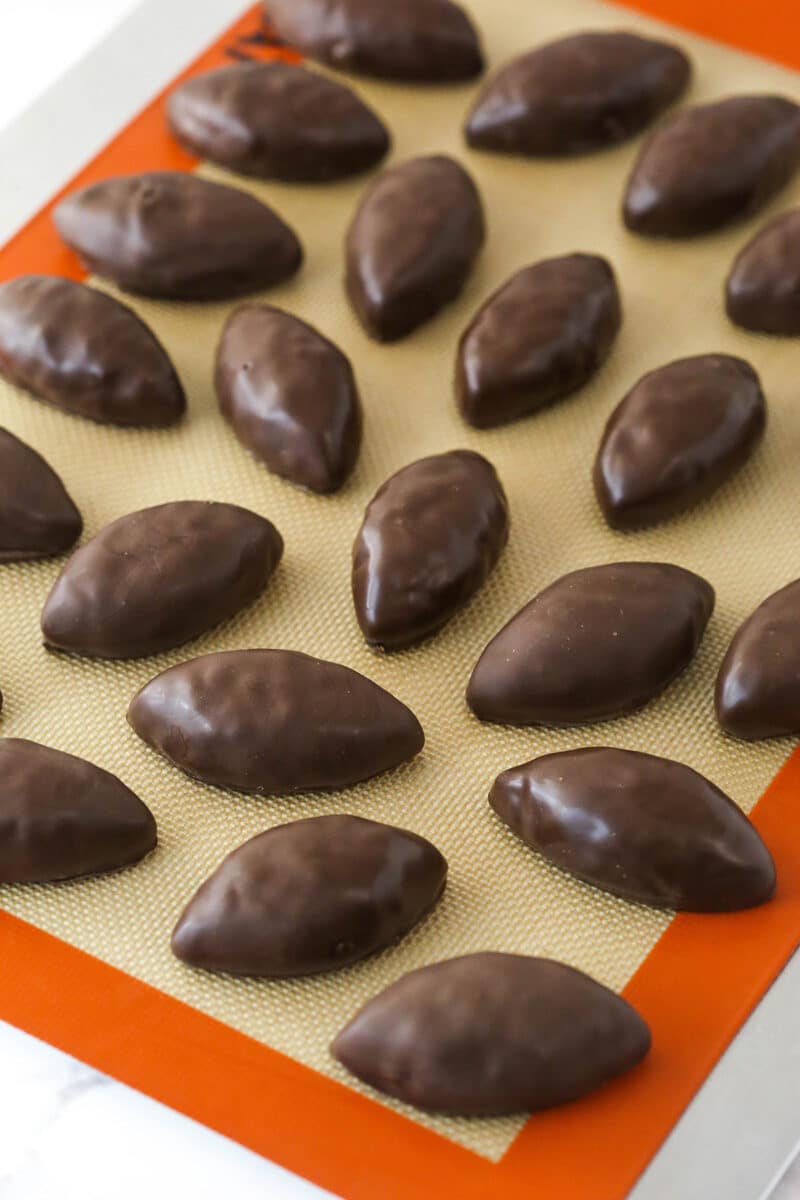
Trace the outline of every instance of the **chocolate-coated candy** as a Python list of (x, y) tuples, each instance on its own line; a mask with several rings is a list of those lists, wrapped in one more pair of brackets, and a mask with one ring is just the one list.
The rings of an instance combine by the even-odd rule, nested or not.
[(156, 846), (156, 824), (147, 806), (114, 775), (80, 758), (26, 740), (0, 738), (0, 883), (43, 882), (111, 871), (139, 861)]
[(572, 35), (546, 44), (510, 61), (485, 85), (465, 124), (468, 143), (476, 148), (530, 156), (558, 156), (584, 153), (616, 144), (639, 132), (684, 91), (690, 78), (690, 63), (682, 51), (670, 44), (619, 31), (593, 31)]
[(268, 23), (290, 44), (306, 55), (339, 69), (388, 79), (424, 82), (445, 82), (474, 78), (483, 70), (483, 57), (476, 32), (465, 11), (451, 0), (267, 0), (265, 10)]
[(414, 833), (350, 815), (327, 815), (291, 822), (258, 835), (231, 853), (197, 892), (180, 918), (171, 939), (176, 956), (193, 966), (242, 975), (288, 977), (328, 971), (349, 965), (398, 941), (416, 925), (438, 900), (445, 886), (447, 862), (433, 844)]
[(369, 504), (353, 549), (352, 589), (357, 618), (367, 642), (395, 649), (412, 644), (439, 630), (477, 592), (493, 569), (508, 538), (508, 506), (502, 486), (491, 463), (475, 452), (460, 450), (420, 459), (396, 473), (381, 487)]
[(800, 580), (795, 580), (766, 599), (738, 629), (720, 666), (716, 686), (716, 713), (722, 728), (734, 736), (748, 740), (800, 734)]
[(112, 522), (71, 556), (52, 588), (42, 613), (42, 633), (48, 647), (101, 658), (131, 658), (154, 654), (182, 644), (232, 616), (260, 595), (282, 556), (283, 542), (275, 527), (265, 518), (235, 505), (182, 500), (138, 511)]
[(7, 431), (0, 428), (0, 562), (24, 561), (59, 554), (70, 548), (82, 533), (82, 519), (59, 477), (38, 453)]
[(607, 358), (621, 323), (621, 304), (614, 274), (606, 259), (588, 254), (574, 254), (543, 260), (516, 273), (481, 306), (460, 340), (456, 369), (456, 393), (461, 413), (471, 425), (482, 428), (505, 424), (545, 406), (585, 385)]
[(240, 63), (189, 78), (171, 93), (166, 107), (170, 131), (194, 153), (239, 173), (263, 178), (315, 182), (337, 179), (364, 171), (382, 159), (389, 149), (389, 136), (378, 116), (344, 85), (303, 68), (277, 61), (269, 63)]
[(577, 570), (558, 579), (527, 604), (488, 644), (471, 675), (466, 701), (479, 719), (506, 724), (568, 725), (606, 719), (633, 712), (660, 693), (692, 661), (713, 610), (715, 592), (705, 580), (682, 568), (668, 564), (642, 562), (609, 564)]
[(738, 358), (721, 354), (708, 354), (675, 361), (644, 376), (622, 400), (606, 425), (594, 466), (594, 484), (598, 502), (609, 524), (618, 529), (631, 529), (651, 524), (684, 511), (713, 492), (745, 463), (762, 437), (766, 421), (766, 407), (758, 376), (749, 364)]
[(595, 747), (546, 755), (498, 775), (489, 797), (492, 808), (524, 842), (543, 853), (550, 861), (584, 881), (629, 900), (681, 910), (719, 912), (747, 908), (770, 900), (775, 890), (775, 869), (771, 856), (754, 826), (720, 789), (688, 766), (663, 758), (626, 750)]
[(484, 218), (480, 198), (472, 179), (456, 161), (441, 155), (413, 159), (382, 173), (366, 191), (348, 231), (346, 285), (352, 305), (369, 335), (381, 341), (392, 341), (404, 337), (459, 295), (485, 238)]
[(150, 296), (180, 300), (223, 299), (257, 291), (279, 283), (298, 271), (303, 253), (295, 234), (272, 210), (247, 193), (187, 173), (163, 171), (105, 179), (68, 196), (55, 208), (54, 219), (61, 238), (79, 255), (88, 270), (115, 281), (122, 289)]
[(800, 107), (786, 98), (766, 95), (746, 95), (685, 109), (656, 130), (644, 146), (628, 182), (624, 203), (624, 221), (629, 229), (646, 235), (680, 237), (705, 233), (759, 210), (773, 194), (787, 183), (800, 163)]
[(353, 1074), (376, 1089), (419, 1108), (468, 1116), (487, 1116), (539, 1110), (579, 1098), (637, 1064), (650, 1050), (648, 1026), (628, 1003), (578, 970), (551, 960), (488, 952), (460, 957), (411, 971), (366, 1004), (339, 1034), (332, 1045), (333, 1054)]
[(97, 422), (126, 426), (164, 427), (179, 421), (186, 407), (183, 389), (166, 352), (150, 330), (133, 311), (110, 296), (82, 284), (54, 276), (24, 275), (0, 286), (0, 371), (9, 381), (62, 410)]
[(343, 353), (315, 329), (286, 312), (268, 306), (246, 306), (235, 311), (226, 324), (217, 353), (215, 381), (220, 408), (241, 443), (273, 472), (315, 492), (326, 493), (338, 490), (352, 470), (360, 449), (362, 426), (361, 405), (351, 365)]
[(729, 318), (736, 324), (748, 330), (773, 334), (800, 336), (800, 208), (774, 218), (748, 242), (736, 258), (726, 283), (726, 307)]
[(414, 714), (381, 687), (349, 668), (288, 650), (240, 650), (206, 655), (170, 668), (148, 683), (132, 700), (127, 718), (139, 736), (188, 774), (212, 785), (259, 794), (290, 794), (295, 792), (346, 787), (412, 759), (424, 746), (424, 734)]

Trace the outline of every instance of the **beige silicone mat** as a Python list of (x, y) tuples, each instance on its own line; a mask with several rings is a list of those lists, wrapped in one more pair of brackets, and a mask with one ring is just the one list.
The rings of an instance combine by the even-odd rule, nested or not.
[[(733, 254), (765, 217), (800, 200), (800, 180), (754, 222), (683, 245), (643, 241), (625, 233), (618, 216), (622, 187), (639, 143), (569, 163), (531, 163), (470, 153), (461, 142), (460, 126), (474, 88), (419, 89), (364, 83), (358, 89), (382, 113), (394, 133), (394, 159), (441, 150), (459, 157), (474, 175), (484, 196), (490, 233), (485, 251), (459, 302), (405, 342), (386, 348), (370, 343), (349, 312), (341, 287), (343, 237), (364, 180), (314, 188), (238, 182), (272, 203), (299, 230), (308, 254), (301, 276), (267, 296), (320, 327), (353, 358), (366, 412), (365, 444), (354, 478), (338, 497), (320, 498), (298, 492), (251, 461), (218, 416), (212, 386), (212, 353), (229, 306), (132, 302), (168, 347), (187, 388), (190, 416), (170, 433), (126, 432), (71, 419), (0, 383), (0, 422), (36, 446), (60, 472), (85, 517), (87, 537), (122, 513), (172, 498), (232, 500), (271, 517), (286, 538), (285, 560), (262, 602), (182, 651), (130, 664), (111, 664), (47, 654), (39, 644), (38, 615), (60, 562), (0, 568), (0, 681), (6, 700), (0, 730), (80, 754), (119, 774), (150, 806), (159, 820), (159, 849), (141, 866), (108, 878), (62, 885), (0, 888), (0, 904), (37, 925), (312, 1067), (353, 1084), (326, 1053), (331, 1036), (362, 1002), (407, 970), (445, 956), (486, 948), (556, 956), (621, 989), (656, 942), (670, 916), (605, 896), (558, 873), (515, 840), (489, 812), (485, 796), (497, 771), (546, 751), (604, 742), (674, 756), (708, 774), (748, 811), (789, 752), (789, 741), (744, 747), (722, 737), (712, 718), (712, 683), (724, 646), (739, 621), (766, 595), (800, 573), (798, 474), (800, 467), (800, 343), (749, 336), (725, 323), (720, 288)], [(291, 818), (335, 811), (349, 811), (405, 826), (431, 838), (450, 859), (450, 882), (443, 904), (405, 943), (357, 967), (325, 977), (293, 982), (243, 981), (192, 972), (169, 954), (169, 932), (184, 902), (224, 854), (255, 833)], [(139, 685), (170, 664), (209, 650), (251, 646), (289, 647), (344, 662), (383, 684), (414, 709), (426, 730), (427, 745), (420, 759), (389, 775), (339, 794), (265, 800), (233, 795), (191, 782), (140, 743), (125, 723), (126, 704)], [(696, 663), (664, 696), (632, 719), (562, 732), (481, 726), (468, 712), (462, 699), (470, 669), (493, 632), (539, 589), (568, 570), (593, 563), (636, 558), (676, 562), (706, 575), (718, 591), (718, 606)], [(513, 525), (508, 549), (483, 594), (436, 639), (413, 651), (387, 656), (366, 649), (354, 620), (349, 591), (349, 550), (365, 504), (389, 473), (419, 456), (463, 445), (482, 451), (495, 464), (509, 495)], [(589, 481), (595, 447), (608, 412), (639, 375), (673, 357), (722, 350), (747, 357), (761, 374), (769, 404), (769, 429), (762, 449), (735, 481), (694, 514), (646, 533), (623, 536), (605, 529)], [(514, 270), (541, 257), (576, 250), (604, 253), (617, 269), (626, 315), (613, 357), (591, 386), (548, 412), (502, 430), (477, 433), (460, 424), (452, 399), (453, 354), (458, 335), (479, 302)], [(552, 36), (592, 26), (658, 30), (654, 23), (588, 0), (472, 0), (470, 7), (482, 27), (491, 65)], [(696, 62), (693, 102), (740, 91), (775, 90), (800, 98), (800, 79), (790, 72), (675, 31)], [(479, 1153), (496, 1160), (522, 1122), (431, 1119), (403, 1110)]]

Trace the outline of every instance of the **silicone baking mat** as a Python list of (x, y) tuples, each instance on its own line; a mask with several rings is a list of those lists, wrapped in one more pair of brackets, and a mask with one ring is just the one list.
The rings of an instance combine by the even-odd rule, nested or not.
[[(38, 615), (60, 563), (3, 567), (0, 676), (6, 699), (1, 733), (32, 738), (77, 753), (119, 774), (152, 808), (159, 822), (160, 847), (143, 865), (115, 876), (54, 886), (0, 889), (0, 939), (6, 966), (0, 1014), (347, 1197), (528, 1196), (533, 1179), (544, 1195), (614, 1200), (624, 1195), (759, 996), (800, 940), (800, 761), (787, 740), (748, 747), (722, 737), (712, 718), (713, 675), (734, 628), (763, 596), (800, 574), (797, 491), (796, 345), (737, 332), (723, 319), (721, 285), (732, 256), (759, 221), (688, 243), (645, 242), (624, 232), (618, 214), (621, 191), (638, 144), (566, 163), (526, 162), (469, 153), (459, 133), (474, 87), (413, 89), (357, 80), (355, 85), (393, 129), (393, 159), (444, 150), (465, 162), (484, 194), (489, 230), (487, 247), (459, 302), (403, 343), (385, 348), (369, 343), (343, 300), (342, 239), (365, 180), (305, 188), (232, 179), (184, 154), (166, 135), (161, 100), (146, 110), (69, 186), (127, 171), (169, 167), (227, 180), (268, 200), (298, 230), (307, 251), (302, 274), (264, 297), (310, 320), (342, 346), (354, 363), (366, 412), (365, 444), (356, 473), (341, 494), (323, 499), (298, 492), (251, 461), (218, 416), (212, 385), (213, 351), (230, 304), (176, 305), (129, 299), (167, 346), (186, 386), (190, 416), (178, 429), (153, 433), (102, 428), (67, 417), (0, 383), (0, 420), (52, 461), (84, 513), (87, 537), (122, 513), (167, 499), (199, 497), (238, 502), (271, 517), (286, 538), (286, 556), (264, 599), (234, 621), (175, 653), (124, 665), (48, 655), (39, 644)], [(577, 1105), (529, 1118), (483, 1121), (430, 1118), (360, 1088), (328, 1057), (328, 1041), (359, 1004), (409, 969), (449, 955), (489, 948), (550, 955), (580, 967), (628, 997), (651, 1023), (655, 1049), (644, 1067)], [(649, 750), (686, 761), (716, 781), (753, 815), (777, 859), (781, 886), (774, 904), (726, 917), (672, 916), (605, 896), (556, 872), (512, 837), (489, 812), (485, 797), (496, 772), (547, 750), (602, 743)], [(237, 980), (190, 971), (169, 954), (169, 931), (184, 902), (223, 855), (250, 835), (287, 819), (344, 810), (397, 823), (430, 837), (451, 861), (445, 901), (402, 945), (343, 973), (291, 982)], [(386, 686), (414, 709), (428, 734), (423, 756), (398, 771), (342, 793), (281, 799), (246, 798), (192, 783), (141, 745), (124, 722), (125, 708), (135, 689), (167, 665), (209, 650), (242, 646), (286, 646), (345, 662)], [(482, 726), (467, 711), (462, 697), (470, 669), (491, 634), (542, 586), (575, 566), (631, 558), (673, 561), (705, 575), (717, 588), (717, 609), (695, 665), (659, 700), (632, 719), (562, 732)], [(415, 650), (388, 656), (369, 651), (356, 628), (349, 591), (349, 549), (366, 502), (391, 471), (421, 455), (459, 446), (477, 448), (495, 463), (510, 499), (513, 534), (501, 564), (477, 600), (438, 637)], [(766, 442), (738, 479), (690, 516), (633, 537), (611, 533), (597, 513), (589, 479), (594, 451), (609, 410), (641, 373), (676, 356), (713, 350), (742, 354), (761, 374), (771, 414)], [(515, 268), (544, 256), (575, 250), (605, 253), (617, 269), (625, 312), (623, 330), (608, 365), (582, 393), (524, 423), (480, 434), (461, 425), (452, 401), (453, 354), (458, 335), (479, 302)], [(520, 0), (472, 0), (492, 65), (546, 38), (587, 27), (654, 28), (648, 20), (585, 0), (536, 7)], [(779, 91), (800, 98), (800, 79), (789, 71), (674, 31), (696, 63), (690, 102), (738, 91)], [(84, 277), (78, 264), (57, 242), (46, 210), (0, 253), (0, 277), (36, 270)], [(251, 40), (261, 21), (252, 10), (188, 72), (237, 58), (292, 54)], [(800, 184), (778, 196), (771, 212), (800, 200)]]

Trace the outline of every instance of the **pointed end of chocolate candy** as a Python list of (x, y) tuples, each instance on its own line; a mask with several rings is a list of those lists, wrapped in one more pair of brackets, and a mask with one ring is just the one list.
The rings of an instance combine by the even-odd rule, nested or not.
[(21, 883), (54, 881), (113, 871), (136, 863), (157, 846), (156, 820), (143, 802), (114, 775), (80, 758), (26, 740), (0, 738), (0, 824), (5, 832), (0, 847), (0, 882)]
[(732, 736), (748, 741), (800, 734), (800, 579), (772, 594), (744, 621), (734, 636), (719, 669), (715, 693), (715, 704), (718, 721), (723, 729)]
[(0, 562), (25, 561), (58, 555), (71, 548), (81, 535), (83, 524), (81, 515), (58, 476), (38, 453), (7, 431), (0, 428)]
[(747, 330), (781, 336), (800, 336), (800, 208), (780, 215), (769, 222), (743, 247), (733, 264), (725, 286), (726, 312), (733, 323)]

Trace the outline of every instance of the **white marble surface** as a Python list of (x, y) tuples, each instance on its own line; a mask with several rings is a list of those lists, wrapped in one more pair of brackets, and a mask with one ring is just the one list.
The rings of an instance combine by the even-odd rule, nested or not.
[[(132, 1200), (146, 1194), (157, 1200), (189, 1195), (194, 1200), (216, 1200), (224, 1193), (241, 1200), (319, 1200), (327, 1194), (62, 1053), (0, 1022), (0, 1200)], [(0, 44), (14, 52), (3, 54), (0, 72), (0, 130), (8, 126), (46, 89), (140, 2), (129, 0), (0, 0)], [(800, 1160), (790, 1167), (772, 1200), (800, 1200)], [(710, 1193), (704, 1200), (727, 1200)], [(166, 8), (173, 0), (159, 0)]]

